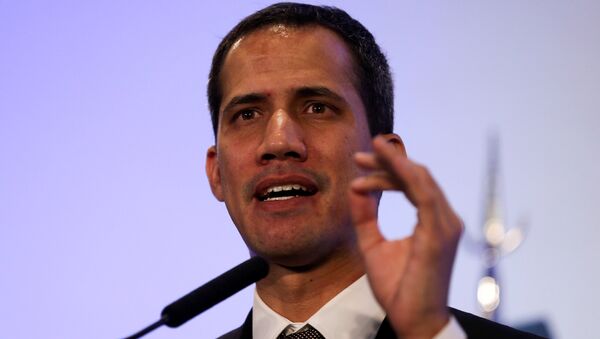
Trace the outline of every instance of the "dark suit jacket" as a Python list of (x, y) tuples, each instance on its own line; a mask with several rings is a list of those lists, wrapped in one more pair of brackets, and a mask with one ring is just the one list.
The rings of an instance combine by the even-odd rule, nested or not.
[[(512, 328), (456, 309), (450, 308), (450, 310), (465, 332), (470, 339), (499, 339), (506, 338), (529, 339), (542, 338), (535, 335), (517, 330)], [(250, 311), (243, 325), (240, 327), (220, 337), (219, 339), (252, 339), (252, 311)], [(397, 338), (386, 317), (381, 325), (375, 339), (395, 339)], [(335, 338), (326, 338), (329, 339), (337, 339)]]

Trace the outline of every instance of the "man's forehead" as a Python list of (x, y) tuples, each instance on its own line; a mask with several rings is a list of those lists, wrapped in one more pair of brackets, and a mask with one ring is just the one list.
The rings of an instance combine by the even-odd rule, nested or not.
[(244, 35), (235, 41), (227, 53), (226, 58), (241, 48), (255, 52), (265, 52), (271, 47), (276, 44), (288, 41), (292, 41), (296, 46), (311, 43), (317, 43), (339, 49), (339, 54), (343, 54), (343, 52), (349, 52), (349, 49), (345, 41), (334, 31), (326, 27), (316, 24), (311, 24), (299, 26), (295, 25), (278, 23), (259, 28)]
[[(295, 67), (302, 68), (305, 74), (316, 72), (326, 73), (335, 72), (339, 75), (341, 70), (352, 83), (356, 80), (354, 69), (355, 65), (354, 58), (345, 41), (335, 32), (327, 28), (317, 25), (309, 25), (300, 27), (281, 24), (267, 26), (249, 33), (236, 41), (227, 54), (221, 72), (221, 83), (223, 91), (232, 84), (227, 81), (234, 79), (245, 82), (251, 82), (257, 74), (275, 71), (291, 70)], [(297, 84), (301, 85), (316, 85), (314, 84)], [(286, 76), (280, 72), (279, 76)]]
[(295, 31), (301, 28), (301, 27), (280, 23), (268, 25), (249, 32), (237, 39), (231, 46), (230, 51), (234, 50), (238, 47), (240, 43), (248, 37), (253, 35), (256, 33), (267, 33), (267, 32), (279, 37), (286, 38), (291, 34), (291, 32)]

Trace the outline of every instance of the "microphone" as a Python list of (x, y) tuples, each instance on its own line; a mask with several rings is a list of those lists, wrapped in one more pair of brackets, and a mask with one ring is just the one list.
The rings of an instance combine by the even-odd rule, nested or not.
[(255, 256), (224, 273), (170, 304), (163, 309), (159, 320), (141, 331), (124, 339), (136, 339), (150, 332), (164, 324), (170, 327), (177, 327), (248, 286), (265, 277), (268, 273), (268, 263), (262, 258)]

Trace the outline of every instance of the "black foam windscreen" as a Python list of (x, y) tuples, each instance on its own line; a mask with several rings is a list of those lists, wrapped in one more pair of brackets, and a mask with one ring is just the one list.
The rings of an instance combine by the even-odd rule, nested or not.
[(167, 306), (161, 311), (161, 316), (167, 326), (172, 327), (177, 327), (213, 306), (255, 282), (265, 277), (268, 273), (268, 263), (263, 259), (259, 257), (253, 257), (226, 272), (203, 285)]

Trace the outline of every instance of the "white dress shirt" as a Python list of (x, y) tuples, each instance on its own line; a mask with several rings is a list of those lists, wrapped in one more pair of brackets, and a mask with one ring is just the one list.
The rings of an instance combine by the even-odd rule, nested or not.
[[(386, 314), (374, 297), (366, 276), (364, 275), (338, 294), (314, 314), (304, 323), (294, 323), (275, 312), (263, 302), (255, 289), (253, 308), (253, 339), (275, 339), (285, 328), (288, 333), (293, 333), (308, 323), (316, 329), (327, 339), (374, 339)], [(467, 336), (452, 315), (450, 321), (433, 339), (463, 339)]]

